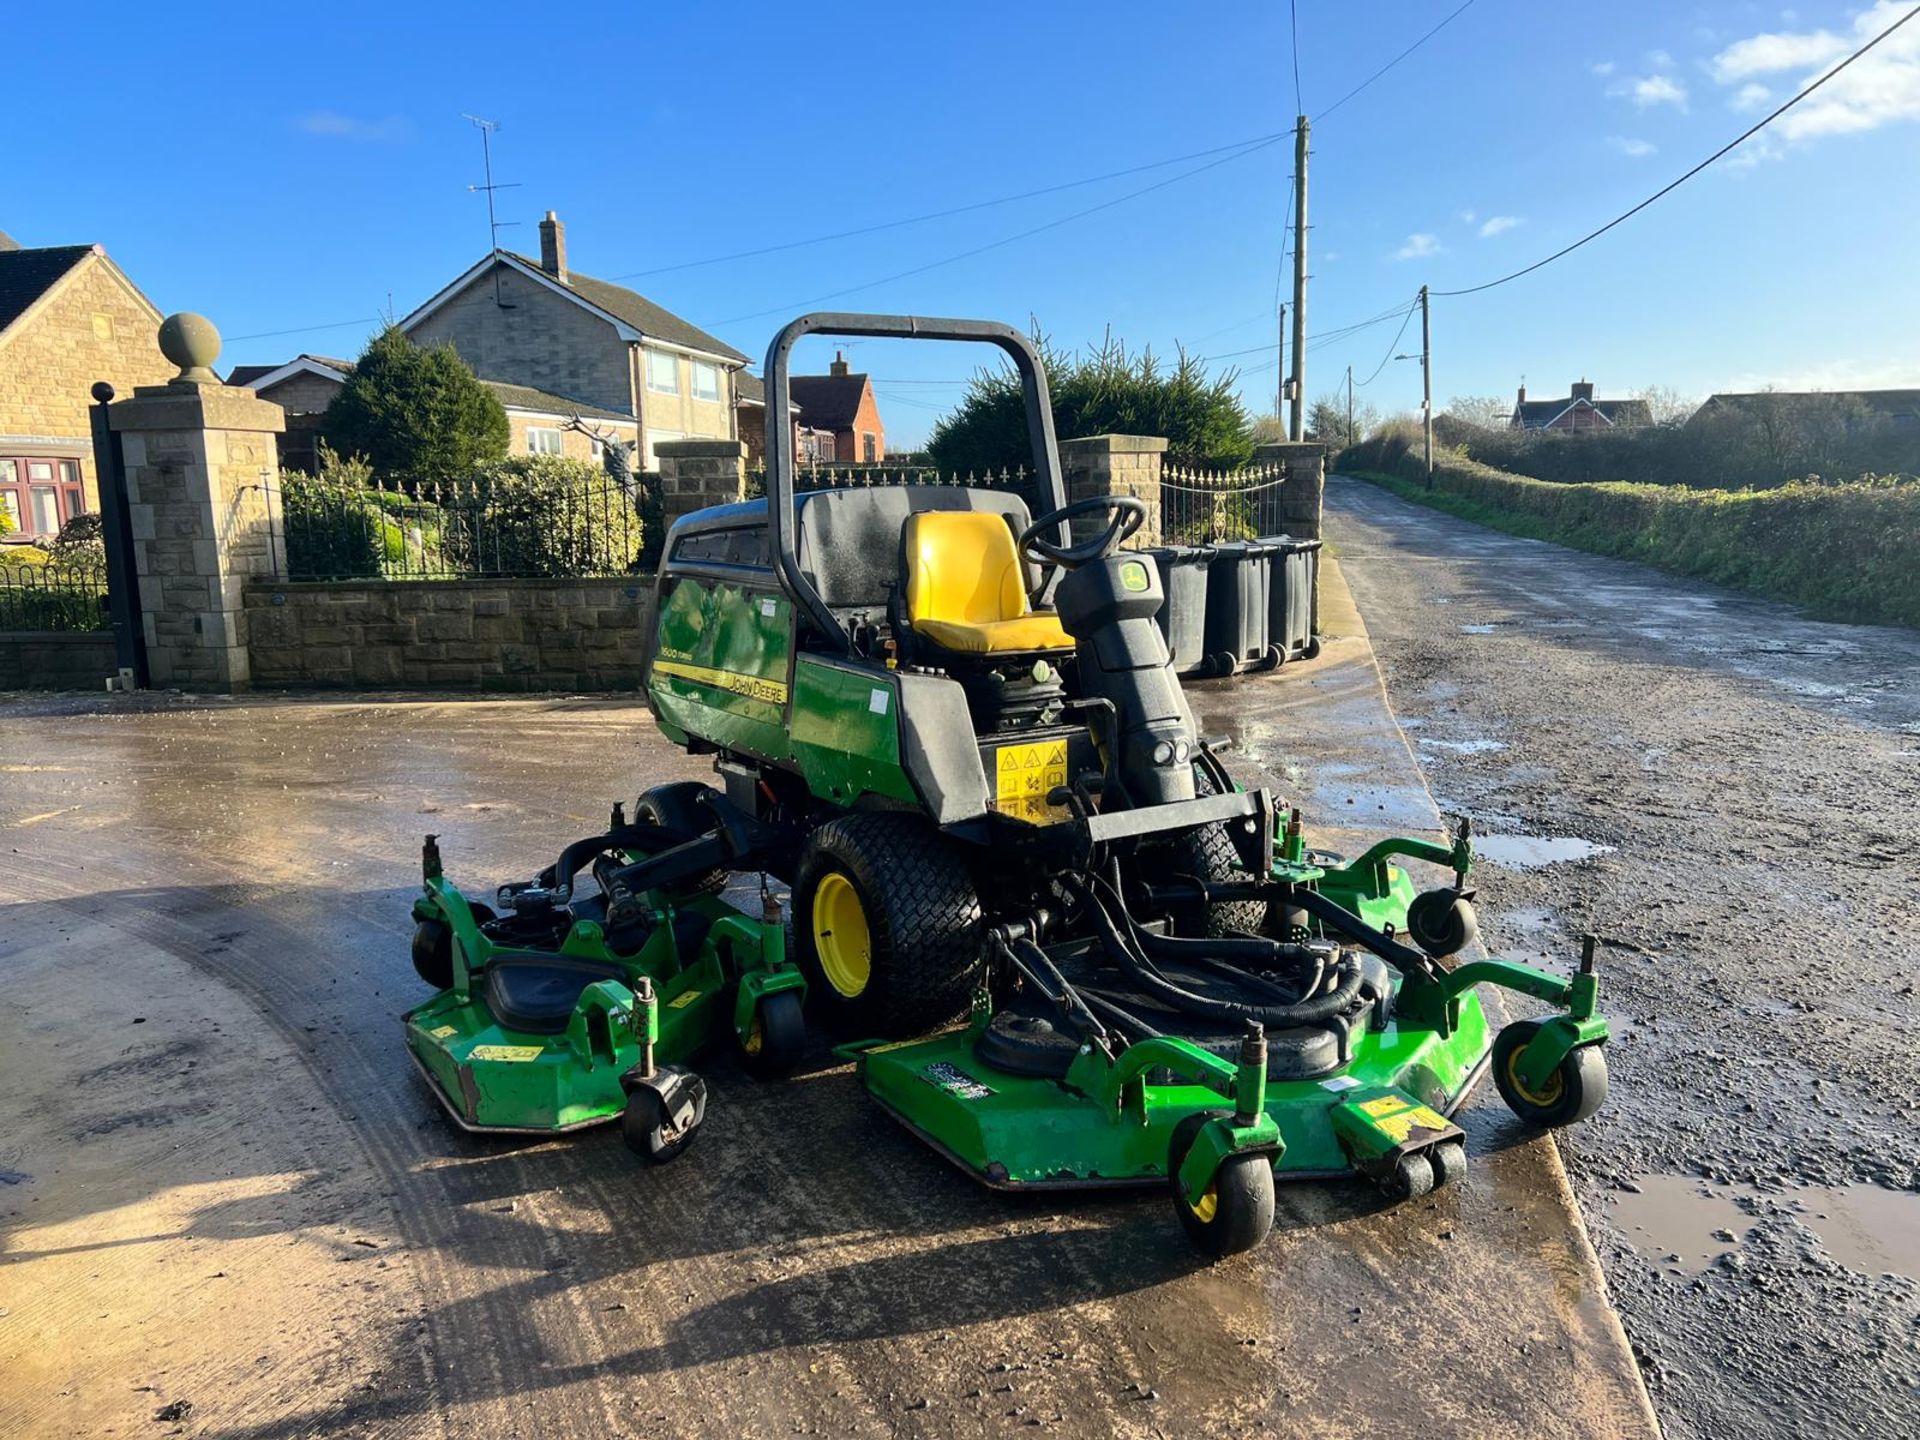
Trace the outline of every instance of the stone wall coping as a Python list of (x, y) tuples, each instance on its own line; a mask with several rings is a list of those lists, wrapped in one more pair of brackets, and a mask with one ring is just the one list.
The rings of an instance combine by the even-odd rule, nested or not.
[(141, 431), (206, 430), (283, 433), (286, 427), (284, 409), (275, 403), (256, 398), (251, 391), (236, 391), (223, 386), (137, 386), (132, 397), (112, 403), (108, 408), (110, 428), (115, 431)]
[(249, 593), (284, 591), (303, 593), (346, 593), (350, 591), (393, 590), (442, 591), (515, 589), (524, 590), (564, 587), (615, 586), (652, 589), (656, 576), (650, 572), (629, 575), (590, 577), (539, 577), (382, 579), (378, 578), (302, 581), (279, 580), (268, 577), (256, 577), (248, 580), (246, 588)]
[(743, 457), (746, 453), (745, 441), (725, 439), (695, 438), (672, 441), (657, 442), (654, 448), (656, 456), (662, 458), (730, 458)]
[(0, 629), (0, 643), (19, 644), (36, 644), (49, 642), (96, 645), (111, 649), (114, 645), (114, 637), (111, 631), (40, 631)]
[(1324, 455), (1329, 447), (1319, 442), (1267, 442), (1256, 445), (1253, 456), (1256, 461), (1263, 460), (1309, 459)]
[(1169, 448), (1169, 440), (1165, 437), (1102, 434), (1093, 436), (1077, 437), (1060, 441), (1059, 446), (1064, 451), (1072, 449), (1096, 453), (1163, 453)]

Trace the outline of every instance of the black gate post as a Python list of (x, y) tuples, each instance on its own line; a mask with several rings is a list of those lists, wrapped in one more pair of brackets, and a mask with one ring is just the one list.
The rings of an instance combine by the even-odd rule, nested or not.
[(118, 667), (123, 675), (130, 674), (136, 687), (145, 689), (150, 683), (120, 436), (111, 431), (108, 408), (116, 393), (111, 385), (103, 380), (90, 387), (94, 403), (90, 413), (107, 569), (109, 606)]

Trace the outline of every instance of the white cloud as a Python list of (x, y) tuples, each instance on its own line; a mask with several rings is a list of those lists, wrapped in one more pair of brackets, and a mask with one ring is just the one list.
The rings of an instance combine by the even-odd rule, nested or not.
[(1596, 62), (1590, 66), (1590, 72), (1596, 76), (1604, 78), (1613, 75), (1617, 67), (1614, 61)]
[(1675, 63), (1671, 54), (1663, 49), (1657, 49), (1648, 53), (1646, 59), (1649, 66), (1655, 69), (1673, 69)]
[(1742, 85), (1729, 103), (1734, 110), (1743, 112), (1759, 110), (1772, 102), (1774, 93), (1765, 85), (1755, 82), (1749, 82)]
[(1689, 93), (1683, 85), (1665, 74), (1654, 74), (1627, 82), (1624, 93), (1630, 95), (1636, 107), (1645, 108), (1663, 104), (1671, 104), (1685, 110)]
[(1867, 389), (1910, 388), (1920, 381), (1920, 350), (1902, 359), (1892, 359), (1819, 361), (1774, 371), (1752, 370), (1734, 374), (1716, 389), (1738, 393), (1759, 391), (1770, 388), (1792, 391), (1837, 391)]
[[(1894, 33), (1775, 123), (1773, 133), (1787, 142), (1818, 136), (1862, 132), (1904, 120), (1920, 120), (1920, 25), (1907, 25)], [(1781, 83), (1799, 91), (1830, 69), (1834, 62), (1884, 31), (1908, 11), (1905, 0), (1880, 0), (1854, 17), (1850, 38), (1826, 30), (1766, 32), (1733, 43), (1710, 59), (1709, 70), (1722, 86), (1746, 81), (1732, 100), (1737, 109), (1752, 90), (1751, 77), (1792, 72)]]
[(1456, 212), (1457, 218), (1464, 224), (1470, 225), (1474, 224), (1477, 218), (1477, 212), (1472, 209), (1464, 209)]
[(1479, 228), (1478, 233), (1481, 238), (1490, 238), (1515, 228), (1523, 223), (1520, 217), (1505, 215), (1497, 215), (1488, 218)]
[(1394, 254), (1393, 259), (1401, 261), (1432, 256), (1443, 253), (1444, 249), (1436, 236), (1430, 233), (1415, 233), (1408, 236), (1406, 240)]
[(1724, 163), (1726, 169), (1736, 172), (1749, 171), (1766, 162), (1784, 159), (1785, 150), (1767, 134), (1763, 132), (1740, 146)]
[(377, 120), (364, 119), (329, 110), (307, 112), (293, 122), (300, 131), (317, 137), (377, 142), (395, 141), (407, 138), (411, 133), (410, 123), (402, 116), (390, 116)]
[(1615, 135), (1607, 137), (1607, 143), (1619, 153), (1632, 158), (1642, 158), (1656, 154), (1657, 148), (1653, 143), (1643, 139)]

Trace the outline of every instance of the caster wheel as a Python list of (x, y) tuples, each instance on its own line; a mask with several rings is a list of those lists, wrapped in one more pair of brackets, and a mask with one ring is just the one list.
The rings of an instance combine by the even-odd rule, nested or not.
[(1401, 1157), (1390, 1174), (1382, 1183), (1382, 1188), (1389, 1198), (1402, 1202), (1423, 1197), (1434, 1189), (1436, 1178), (1432, 1163), (1424, 1152), (1415, 1152)]
[(1467, 1159), (1463, 1144), (1458, 1140), (1445, 1142), (1431, 1148), (1427, 1153), (1436, 1188), (1454, 1185), (1464, 1179), (1467, 1167)]
[(789, 1075), (802, 1057), (806, 1035), (800, 992), (789, 990), (764, 996), (756, 1008), (750, 1030), (745, 1037), (736, 1037), (737, 1048), (744, 1068), (757, 1079), (776, 1079)]
[(1276, 1208), (1272, 1165), (1265, 1155), (1231, 1155), (1218, 1169), (1213, 1183), (1197, 1203), (1190, 1202), (1178, 1182), (1178, 1172), (1201, 1129), (1215, 1116), (1204, 1112), (1191, 1115), (1180, 1121), (1170, 1141), (1168, 1171), (1174, 1207), (1188, 1239), (1198, 1251), (1216, 1260), (1257, 1246), (1271, 1230)]
[(426, 919), (416, 925), (411, 944), (412, 965), (421, 979), (437, 990), (447, 990), (452, 986), (453, 978), (450, 929), (443, 921)]
[(1223, 652), (1210, 657), (1202, 673), (1209, 678), (1222, 678), (1234, 676), (1240, 667), (1237, 658), (1230, 653)]
[(1583, 1121), (1595, 1113), (1604, 1102), (1609, 1077), (1603, 1049), (1593, 1044), (1573, 1049), (1537, 1089), (1527, 1086), (1515, 1071), (1521, 1053), (1541, 1027), (1540, 1021), (1517, 1021), (1505, 1027), (1496, 1038), (1492, 1050), (1491, 1064), (1498, 1090), (1512, 1111), (1523, 1121), (1546, 1128), (1558, 1128)]
[(1310, 660), (1315, 658), (1321, 653), (1322, 645), (1321, 639), (1317, 635), (1310, 638), (1303, 650), (1300, 658)]
[(669, 1118), (667, 1103), (658, 1090), (644, 1084), (631, 1090), (622, 1119), (622, 1136), (629, 1149), (652, 1165), (665, 1164), (678, 1157), (695, 1139), (704, 1116), (706, 1093), (705, 1083), (697, 1076), (686, 1076), (684, 1082), (683, 1098), (691, 1104), (691, 1111), (682, 1111), (678, 1125)]
[(1254, 667), (1259, 671), (1266, 672), (1279, 669), (1285, 662), (1287, 658), (1287, 651), (1281, 646), (1269, 646), (1266, 652)]
[(1407, 912), (1407, 932), (1424, 952), (1439, 959), (1453, 955), (1470, 945), (1477, 936), (1477, 918), (1471, 903), (1449, 890), (1442, 889), (1424, 892), (1415, 898)]

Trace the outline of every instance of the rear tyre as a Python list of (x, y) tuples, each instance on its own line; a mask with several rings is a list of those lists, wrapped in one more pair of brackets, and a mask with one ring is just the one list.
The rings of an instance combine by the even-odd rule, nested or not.
[(1540, 1021), (1516, 1021), (1503, 1028), (1494, 1040), (1491, 1062), (1497, 1087), (1511, 1110), (1523, 1121), (1546, 1128), (1557, 1128), (1584, 1121), (1603, 1105), (1609, 1080), (1604, 1052), (1598, 1045), (1582, 1045), (1570, 1051), (1542, 1084), (1532, 1088), (1517, 1074), (1518, 1057), (1542, 1026)]
[(801, 1059), (805, 1044), (805, 1024), (802, 1003), (798, 992), (787, 990), (764, 996), (756, 1008), (752, 1025), (746, 1037), (736, 1040), (743, 1067), (757, 1079), (769, 1080), (789, 1075)]
[(1259, 1244), (1271, 1231), (1275, 1210), (1275, 1190), (1272, 1163), (1265, 1154), (1230, 1155), (1221, 1165), (1207, 1191), (1196, 1202), (1189, 1200), (1177, 1176), (1201, 1129), (1215, 1116), (1202, 1111), (1183, 1118), (1176, 1128), (1169, 1144), (1168, 1173), (1174, 1209), (1189, 1240), (1197, 1250), (1215, 1260), (1246, 1251)]
[[(707, 833), (715, 825), (712, 813), (698, 801), (701, 795), (715, 793), (713, 788), (699, 782), (683, 781), (656, 786), (642, 792), (635, 804), (634, 819), (697, 836)], [(682, 894), (717, 894), (726, 886), (729, 871), (717, 867), (707, 872), (690, 878), (675, 887)]]
[(837, 1032), (877, 1038), (902, 1038), (926, 1032), (957, 1016), (968, 1004), (981, 962), (981, 909), (976, 889), (955, 845), (920, 817), (890, 813), (850, 813), (818, 826), (804, 845), (793, 890), (793, 924), (798, 962), (809, 983), (809, 995), (822, 1022)]

